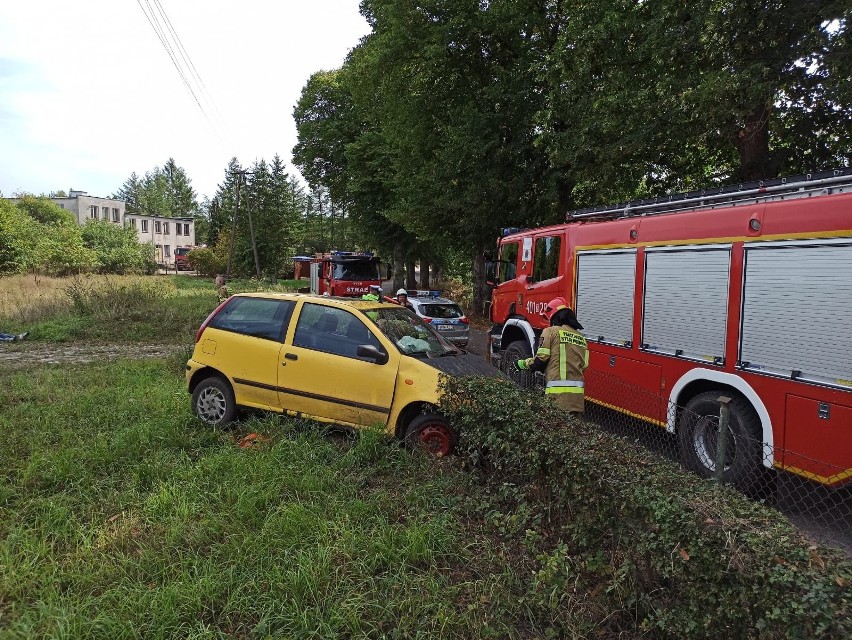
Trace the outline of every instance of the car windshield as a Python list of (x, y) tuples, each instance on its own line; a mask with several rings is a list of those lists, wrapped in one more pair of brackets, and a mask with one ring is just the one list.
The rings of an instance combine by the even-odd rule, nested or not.
[(378, 264), (375, 260), (354, 261), (338, 262), (333, 263), (333, 276), (335, 280), (346, 281), (371, 280), (380, 280)]
[(403, 354), (430, 357), (435, 357), (459, 352), (456, 348), (447, 342), (430, 327), (418, 317), (405, 308), (396, 308), (382, 307), (365, 311), (387, 338), (391, 340)]
[(430, 303), (430, 304), (421, 304), (421, 311), (424, 316), (433, 318), (444, 319), (448, 319), (461, 318), (464, 314), (458, 305), (454, 304), (446, 304)]
[(187, 248), (176, 248), (175, 251), (175, 255), (182, 256), (187, 254), (191, 250)]

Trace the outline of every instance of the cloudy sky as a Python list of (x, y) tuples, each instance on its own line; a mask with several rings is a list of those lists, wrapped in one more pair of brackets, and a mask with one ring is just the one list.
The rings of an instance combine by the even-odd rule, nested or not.
[[(173, 157), (187, 172), (199, 196), (213, 194), (230, 158), (235, 156), (245, 165), (278, 153), (289, 165), (296, 136), (292, 110), (308, 77), (317, 70), (337, 68), (369, 28), (359, 13), (357, 0), (43, 0), (0, 0), (0, 191), (7, 197), (18, 191), (39, 193), (72, 188), (88, 191), (91, 195), (108, 196), (134, 171), (140, 175)], [(168, 18), (204, 85), (188, 76), (205, 113), (197, 106), (142, 9), (163, 21), (160, 8)], [(174, 53), (181, 67), (188, 68), (178, 49)]]

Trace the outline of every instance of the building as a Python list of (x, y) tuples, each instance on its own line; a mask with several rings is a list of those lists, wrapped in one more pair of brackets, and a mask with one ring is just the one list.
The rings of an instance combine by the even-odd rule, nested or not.
[(125, 224), (136, 230), (139, 241), (154, 244), (156, 251), (156, 259), (159, 264), (174, 265), (174, 249), (180, 247), (195, 247), (195, 232), (193, 218), (189, 217), (174, 218), (133, 213), (125, 213)]
[(50, 199), (62, 208), (73, 214), (80, 225), (84, 225), (89, 220), (101, 220), (119, 224), (124, 224), (125, 208), (125, 202), (120, 200), (90, 196), (84, 191), (69, 190), (69, 197), (55, 197)]
[[(140, 243), (154, 244), (157, 263), (168, 266), (174, 266), (174, 249), (181, 247), (195, 247), (195, 231), (193, 218), (189, 217), (173, 218), (160, 216), (126, 212), (125, 202), (121, 200), (91, 196), (84, 191), (70, 190), (68, 197), (54, 197), (49, 199), (62, 208), (70, 212), (80, 225), (84, 225), (90, 220), (101, 220), (135, 229)], [(10, 198), (13, 202), (18, 199)]]

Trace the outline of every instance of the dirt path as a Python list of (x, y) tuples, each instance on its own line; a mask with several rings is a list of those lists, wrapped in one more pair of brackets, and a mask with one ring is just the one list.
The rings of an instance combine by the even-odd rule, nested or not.
[(52, 344), (23, 342), (21, 343), (0, 343), (0, 369), (11, 369), (48, 364), (56, 364), (69, 363), (78, 364), (125, 358), (141, 359), (166, 357), (184, 349), (184, 345), (174, 344), (102, 343), (56, 343)]

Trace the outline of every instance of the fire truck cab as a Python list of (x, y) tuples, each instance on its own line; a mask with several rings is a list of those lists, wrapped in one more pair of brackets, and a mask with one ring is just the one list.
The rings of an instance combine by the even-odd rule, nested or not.
[[(852, 170), (846, 169), (570, 212), (565, 224), (529, 230), (508, 229), (500, 240), (490, 310), (492, 356), (511, 377), (519, 376), (512, 363), (533, 354), (537, 338), (546, 323), (540, 314), (549, 300), (561, 295), (575, 310), (589, 344), (590, 364), (586, 378), (586, 400), (657, 425), (677, 435), (684, 461), (707, 477), (715, 472), (714, 456), (708, 450), (708, 426), (719, 413), (718, 396), (732, 397), (730, 437), (734, 448), (725, 459), (724, 479), (735, 483), (762, 466), (783, 469), (831, 486), (852, 479)], [(681, 420), (679, 407), (706, 418), (705, 423)]]
[(380, 259), (369, 252), (358, 252), (334, 251), (329, 253), (317, 254), (310, 258), (310, 292), (315, 294), (322, 295), (346, 297), (358, 297), (369, 292), (371, 285), (381, 286)]

